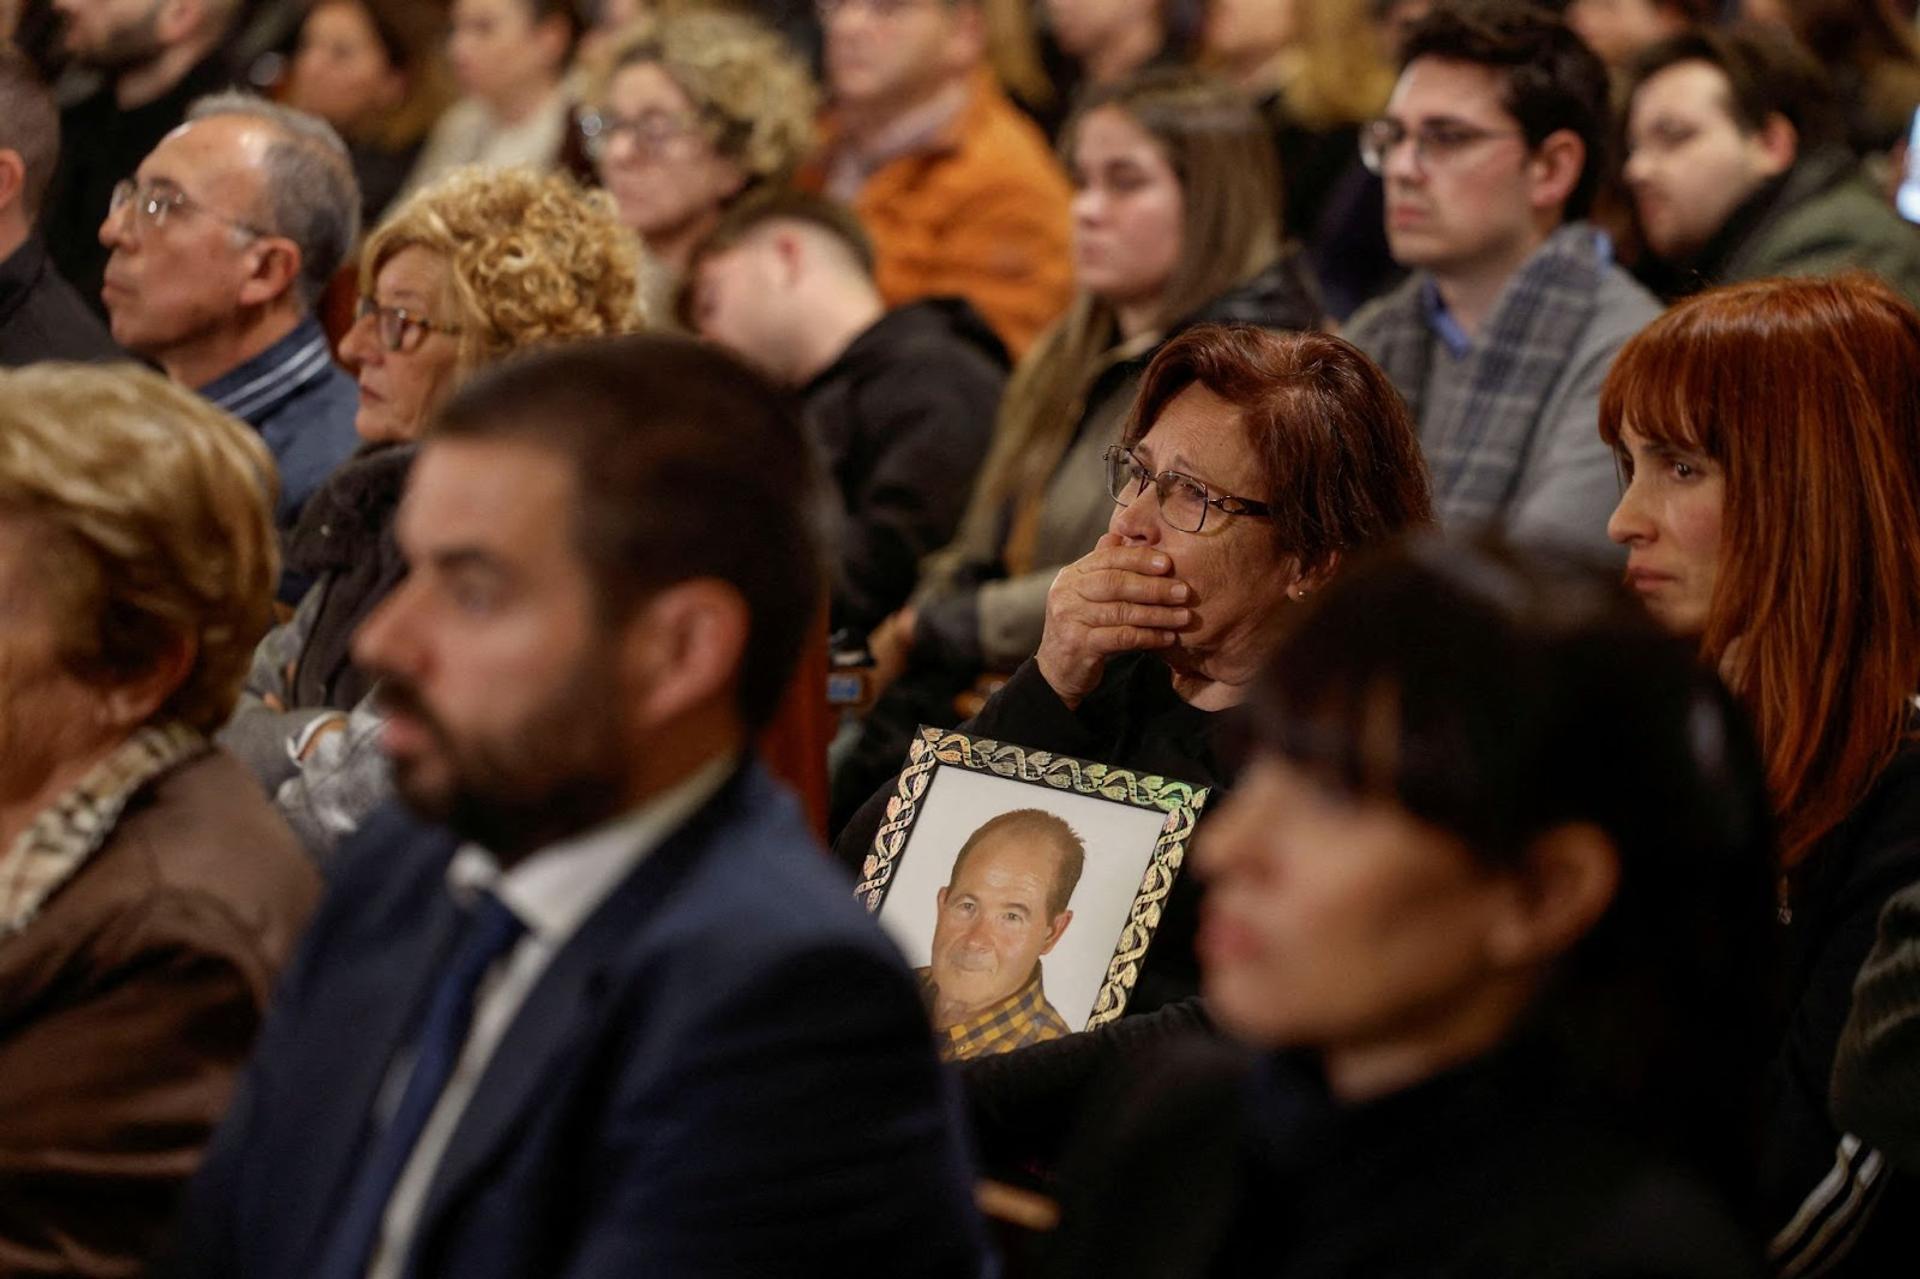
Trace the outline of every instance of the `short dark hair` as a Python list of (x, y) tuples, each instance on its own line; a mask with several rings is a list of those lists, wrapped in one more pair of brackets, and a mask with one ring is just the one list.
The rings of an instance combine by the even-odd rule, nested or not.
[(1558, 16), (1536, 5), (1517, 3), (1440, 5), (1411, 28), (1402, 49), (1402, 69), (1423, 57), (1478, 65), (1499, 74), (1504, 107), (1520, 126), (1529, 146), (1536, 147), (1553, 132), (1572, 131), (1586, 149), (1582, 174), (1565, 203), (1564, 218), (1572, 221), (1588, 215), (1608, 165), (1607, 148), (1610, 118), (1608, 72), (1599, 58)]
[(1770, 27), (1744, 23), (1717, 30), (1704, 29), (1678, 35), (1649, 48), (1631, 64), (1627, 84), (1628, 104), (1650, 78), (1676, 65), (1698, 61), (1718, 69), (1728, 82), (1727, 110), (1737, 126), (1749, 134), (1759, 131), (1774, 114), (1794, 125), (1802, 151), (1841, 140), (1843, 130), (1837, 100), (1827, 76), (1811, 54), (1790, 35)]
[(1404, 401), (1378, 365), (1344, 339), (1317, 332), (1281, 332), (1248, 325), (1197, 325), (1163, 347), (1147, 368), (1123, 439), (1129, 446), (1144, 437), (1172, 400), (1195, 383), (1235, 406), (1262, 475), (1261, 494), (1245, 494), (1267, 504), (1278, 555), (1296, 560), (1309, 576), (1329, 568), (1335, 557), (1387, 540), (1432, 521), (1428, 476), (1415, 426)]
[(877, 263), (871, 239), (852, 210), (838, 201), (783, 185), (757, 188), (727, 207), (710, 232), (696, 245), (674, 302), (676, 312), (684, 327), (693, 328), (691, 313), (700, 263), (738, 247), (761, 227), (780, 221), (798, 222), (830, 234), (850, 255), (862, 273), (871, 280)]
[(0, 149), (11, 149), (20, 155), (24, 171), (22, 206), (29, 220), (38, 215), (58, 159), (60, 147), (60, 125), (54, 98), (30, 58), (10, 44), (0, 41)]
[(1067, 909), (1084, 871), (1085, 847), (1081, 838), (1064, 819), (1043, 809), (1028, 808), (1007, 811), (991, 818), (970, 834), (956, 855), (950, 871), (949, 889), (957, 883), (964, 862), (978, 846), (995, 837), (1048, 842), (1059, 852), (1049, 889), (1047, 907), (1049, 921)]
[(1521, 1035), (1571, 1073), (1576, 1092), (1613, 1108), (1632, 1129), (1737, 1187), (1751, 1174), (1753, 1111), (1773, 1024), (1771, 888), (1775, 864), (1764, 768), (1739, 707), (1686, 640), (1659, 629), (1619, 584), (1618, 573), (1559, 554), (1515, 549), (1494, 539), (1421, 536), (1362, 559), (1296, 611), (1250, 699), (1248, 724), (1265, 747), (1343, 794), (1386, 800), (1453, 837), (1475, 862), (1492, 872), (1519, 872), (1540, 837), (1567, 825), (1596, 828), (1612, 846), (1620, 874), (1610, 907), (1557, 961)]
[(738, 590), (750, 611), (749, 635), (738, 675), (738, 708), (747, 727), (759, 728), (772, 718), (825, 602), (823, 490), (812, 451), (788, 400), (743, 363), (707, 343), (679, 335), (649, 334), (575, 341), (535, 351), (480, 372), (453, 395), (430, 428), (430, 439), (514, 439), (554, 450), (571, 460), (579, 488), (573, 531), (604, 618), (617, 624), (658, 590), (695, 578), (717, 578)]

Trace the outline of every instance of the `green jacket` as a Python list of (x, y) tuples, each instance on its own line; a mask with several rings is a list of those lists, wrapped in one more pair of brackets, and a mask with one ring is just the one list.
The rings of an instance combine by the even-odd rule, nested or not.
[(1876, 273), (1916, 305), (1920, 305), (1920, 227), (1903, 220), (1884, 198), (1862, 178), (1852, 155), (1840, 150), (1824, 150), (1810, 154), (1736, 212), (1696, 264), (1707, 283), (1719, 284), (1776, 276), (1822, 275), (1859, 267)]

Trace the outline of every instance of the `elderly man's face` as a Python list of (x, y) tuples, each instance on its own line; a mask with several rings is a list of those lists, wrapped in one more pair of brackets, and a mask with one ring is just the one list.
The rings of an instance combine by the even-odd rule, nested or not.
[(0, 816), (24, 806), (36, 808), (51, 797), (65, 766), (88, 761), (102, 744), (107, 697), (102, 688), (79, 681), (59, 659), (59, 621), (43, 568), (47, 534), (27, 518), (0, 514)]
[(184, 125), (167, 136), (141, 164), (134, 178), (141, 195), (184, 196), (187, 203), (168, 208), (158, 226), (140, 210), (140, 196), (110, 212), (100, 228), (100, 241), (111, 249), (102, 290), (114, 337), (126, 349), (164, 362), (169, 354), (201, 342), (235, 324), (243, 308), (271, 302), (289, 286), (265, 286), (260, 275), (261, 257), (271, 246), (286, 244), (235, 224), (259, 222), (264, 158), (274, 136), (266, 124), (240, 116), (217, 116)]
[(381, 696), (389, 716), (382, 744), (392, 762), (399, 792), (417, 809), (510, 861), (552, 839), (585, 829), (619, 812), (627, 769), (624, 707), (631, 703), (618, 656), (619, 638), (597, 612), (591, 579), (574, 546), (577, 482), (568, 461), (558, 452), (516, 440), (453, 440), (428, 442), (414, 466), (396, 530), (411, 571), (355, 636), (354, 658), (382, 681)]
[(989, 1007), (1017, 993), (1029, 980), (1039, 959), (1053, 949), (1072, 918), (1070, 910), (1050, 917), (1049, 903), (1061, 855), (1051, 843), (998, 833), (974, 846), (952, 883), (938, 892), (936, 924), (932, 945), (931, 974), (941, 1002), (962, 1017)]

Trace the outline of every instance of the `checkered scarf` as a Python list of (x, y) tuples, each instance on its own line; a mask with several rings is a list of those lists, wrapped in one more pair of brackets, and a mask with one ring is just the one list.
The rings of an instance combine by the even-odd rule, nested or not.
[(1577, 221), (1561, 227), (1540, 247), (1510, 282), (1466, 357), (1466, 374), (1430, 404), (1426, 400), (1434, 338), (1424, 313), (1419, 280), (1403, 288), (1395, 302), (1376, 318), (1364, 344), (1408, 402), (1419, 429), (1431, 477), (1435, 515), (1444, 526), (1469, 529), (1495, 522), (1511, 498), (1546, 400), (1563, 373), (1565, 363), (1595, 312), (1604, 266), (1593, 227)]
[(154, 778), (208, 749), (207, 739), (197, 731), (178, 722), (142, 727), (94, 768), (75, 786), (42, 811), (16, 839), (0, 861), (0, 941), (16, 935), (34, 919), (45, 902), (72, 877), (107, 840), (131, 798)]
[[(940, 1060), (950, 1062), (995, 1054), (1068, 1035), (1071, 1030), (1043, 994), (1041, 966), (1036, 963), (1032, 977), (1017, 993), (962, 1022), (935, 1032)], [(929, 967), (917, 970), (930, 1010), (938, 993)]]

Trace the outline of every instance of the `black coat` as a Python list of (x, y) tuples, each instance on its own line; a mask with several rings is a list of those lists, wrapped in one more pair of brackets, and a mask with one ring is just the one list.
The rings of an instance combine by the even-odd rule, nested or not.
[(1332, 1098), (1313, 1064), (1298, 1057), (1255, 1058), (1220, 1041), (1176, 1039), (1110, 1082), (1061, 1171), (1064, 1216), (1041, 1273), (1068, 1279), (1181, 1279), (1186, 1276), (1339, 1279), (1520, 1279), (1598, 1277), (1741, 1279), (1759, 1275), (1758, 1248), (1707, 1185), (1624, 1134), (1621, 1123), (1576, 1104), (1550, 1055), (1511, 1048), (1376, 1100), (1349, 1105)]
[(1785, 1258), (1845, 1256), (1839, 1267), (1822, 1274), (1868, 1278), (1910, 1272), (1920, 1251), (1920, 1178), (1894, 1171), (1870, 1148), (1844, 1136), (1831, 1116), (1830, 1085), (1838, 1044), (1853, 998), (1854, 983), (1875, 940), (1881, 909), (1897, 891), (1920, 880), (1920, 746), (1909, 746), (1888, 766), (1862, 803), (1815, 847), (1787, 879), (1783, 912), (1788, 1018), (1771, 1075), (1762, 1184), (1771, 1221), (1782, 1231)]
[(948, 543), (956, 530), (989, 443), (1008, 368), (1006, 350), (970, 304), (960, 299), (933, 299), (893, 309), (855, 339), (833, 364), (813, 378), (801, 391), (805, 415), (839, 493), (842, 511), (831, 626), (862, 636), (909, 599), (922, 558)]
[(129, 358), (112, 340), (104, 324), (54, 268), (41, 240), (30, 237), (0, 264), (0, 367), (19, 367), (42, 361), (109, 361)]

